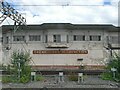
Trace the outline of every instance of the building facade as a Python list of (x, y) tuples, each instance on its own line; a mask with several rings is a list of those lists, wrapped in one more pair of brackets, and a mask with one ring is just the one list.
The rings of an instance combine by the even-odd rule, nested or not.
[[(1, 39), (0, 42), (0, 64), (2, 64), (2, 41)], [(2, 27), (0, 27), (0, 38), (2, 39)]]
[[(20, 51), (29, 52), (32, 58), (32, 60), (30, 64), (34, 67), (39, 68), (57, 69), (61, 68), (66, 69), (77, 69), (81, 67), (79, 66), (85, 66), (86, 69), (92, 67), (102, 67), (106, 65), (106, 63), (108, 63), (110, 59), (110, 51), (108, 48), (109, 43), (111, 46), (115, 47), (119, 47), (118, 38), (119, 37), (118, 32), (118, 27), (116, 27), (112, 25), (94, 25), (80, 24), (60, 23), (43, 23), (45, 24), (38, 25), (34, 25), (20, 26), (18, 30), (16, 31), (14, 30), (14, 26), (10, 25), (2, 26), (2, 45), (3, 57), (2, 59), (3, 63), (8, 64), (13, 51)], [(113, 53), (118, 51), (114, 50)]]

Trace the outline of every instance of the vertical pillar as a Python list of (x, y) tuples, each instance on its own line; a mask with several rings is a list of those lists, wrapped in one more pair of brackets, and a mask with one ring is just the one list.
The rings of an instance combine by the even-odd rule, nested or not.
[(36, 72), (31, 72), (31, 81), (36, 81)]
[(59, 79), (58, 77), (59, 82), (64, 82), (63, 72), (59, 72)]
[(78, 73), (78, 83), (84, 82), (83, 81), (83, 73)]
[(113, 67), (112, 69), (111, 67), (111, 70), (113, 74), (113, 77), (115, 80), (116, 74), (117, 69)]

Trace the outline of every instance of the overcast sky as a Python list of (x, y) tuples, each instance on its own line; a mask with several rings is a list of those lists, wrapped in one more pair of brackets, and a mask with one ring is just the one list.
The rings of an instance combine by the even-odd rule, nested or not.
[[(112, 24), (117, 26), (118, 24), (118, 1), (120, 0), (4, 0), (10, 3), (12, 5), (19, 5), (17, 6), (13, 6), (16, 10), (20, 12), (26, 18), (27, 22), (27, 24), (34, 24), (51, 23), (64, 23), (81, 24)], [(13, 25), (13, 21), (8, 18), (1, 24), (8, 24)], [(33, 5), (38, 5), (36, 6), (32, 6)], [(28, 6), (29, 4), (30, 6)]]

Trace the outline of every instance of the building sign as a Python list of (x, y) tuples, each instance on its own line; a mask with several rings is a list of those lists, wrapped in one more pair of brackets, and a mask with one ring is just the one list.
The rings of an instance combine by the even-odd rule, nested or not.
[(33, 50), (33, 54), (88, 54), (88, 50)]

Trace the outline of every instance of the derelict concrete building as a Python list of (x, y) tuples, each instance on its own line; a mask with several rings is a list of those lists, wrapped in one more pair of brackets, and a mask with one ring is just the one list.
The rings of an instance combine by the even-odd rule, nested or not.
[[(86, 69), (89, 69), (93, 67), (96, 68), (100, 68), (104, 67), (109, 60), (110, 58), (110, 51), (111, 50), (107, 49), (109, 44), (114, 47), (118, 47), (119, 46), (118, 39), (119, 35), (118, 34), (118, 27), (116, 27), (112, 25), (107, 25), (101, 24), (103, 25), (97, 24), (80, 24), (60, 23), (43, 23), (45, 24), (35, 25), (20, 26), (18, 30), (14, 32), (14, 26), (12, 25), (5, 25), (1, 27), (2, 29), (2, 53), (3, 51), (2, 63), (7, 64), (9, 64), (10, 59), (13, 51), (25, 51), (29, 52), (32, 58), (32, 60), (31, 65), (36, 68), (41, 69), (41, 68), (46, 69), (46, 68), (51, 69), (55, 69), (59, 68), (64, 69), (79, 69), (81, 65), (82, 66), (85, 66)], [(113, 53), (118, 51), (117, 50), (113, 50)]]

